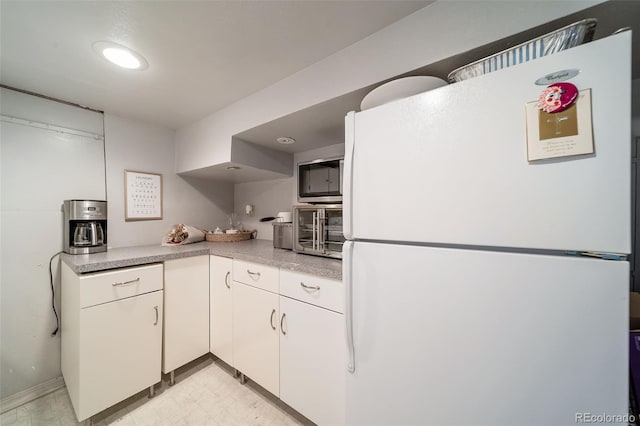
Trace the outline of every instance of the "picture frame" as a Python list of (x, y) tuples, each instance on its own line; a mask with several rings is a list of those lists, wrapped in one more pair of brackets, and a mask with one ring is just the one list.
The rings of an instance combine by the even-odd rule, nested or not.
[(124, 170), (125, 217), (125, 221), (161, 220), (163, 217), (163, 183), (161, 174), (131, 170)]

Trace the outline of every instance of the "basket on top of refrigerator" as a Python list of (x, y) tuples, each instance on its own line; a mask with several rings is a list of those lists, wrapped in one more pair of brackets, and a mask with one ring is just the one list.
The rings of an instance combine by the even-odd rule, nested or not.
[(532, 40), (456, 69), (447, 75), (450, 82), (458, 82), (491, 72), (512, 66), (574, 47), (592, 40), (597, 22), (597, 19), (585, 19)]

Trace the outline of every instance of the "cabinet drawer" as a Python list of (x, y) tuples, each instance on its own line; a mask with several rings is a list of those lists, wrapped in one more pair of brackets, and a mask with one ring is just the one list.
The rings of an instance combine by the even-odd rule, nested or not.
[(138, 267), (126, 268), (96, 273), (79, 275), (80, 303), (80, 308), (96, 305), (158, 290), (163, 289), (163, 268), (162, 264), (155, 264)]
[(279, 269), (275, 267), (243, 261), (235, 260), (233, 262), (233, 280), (239, 282), (276, 293), (278, 293), (279, 285)]
[(280, 294), (298, 300), (338, 312), (343, 314), (344, 298), (344, 288), (341, 281), (332, 280), (302, 273), (283, 270), (280, 273)]

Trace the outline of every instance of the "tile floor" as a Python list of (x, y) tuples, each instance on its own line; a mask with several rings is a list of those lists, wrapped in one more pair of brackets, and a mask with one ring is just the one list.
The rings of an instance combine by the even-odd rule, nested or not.
[[(156, 397), (148, 399), (148, 391), (142, 392), (105, 411), (94, 416), (92, 420), (94, 426), (116, 425), (127, 426), (223, 426), (314, 425), (310, 421), (294, 411), (266, 391), (250, 381), (245, 385), (241, 385), (233, 376), (233, 371), (225, 364), (207, 356), (176, 371), (176, 385), (168, 387), (168, 376), (164, 378), (162, 384), (156, 387)], [(0, 425), (5, 426), (63, 426), (78, 425), (65, 387), (0, 415)]]

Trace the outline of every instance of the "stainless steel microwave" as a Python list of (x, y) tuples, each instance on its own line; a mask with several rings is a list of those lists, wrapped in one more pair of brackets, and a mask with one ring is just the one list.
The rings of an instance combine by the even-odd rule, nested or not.
[(343, 157), (337, 157), (335, 158), (323, 159), (300, 163), (298, 165), (298, 182), (297, 201), (303, 203), (342, 203), (342, 189), (343, 167), (344, 162)]
[(296, 252), (334, 258), (342, 258), (342, 247), (345, 240), (343, 232), (342, 219), (342, 205), (326, 205), (320, 206), (302, 205), (293, 207), (293, 250)]

